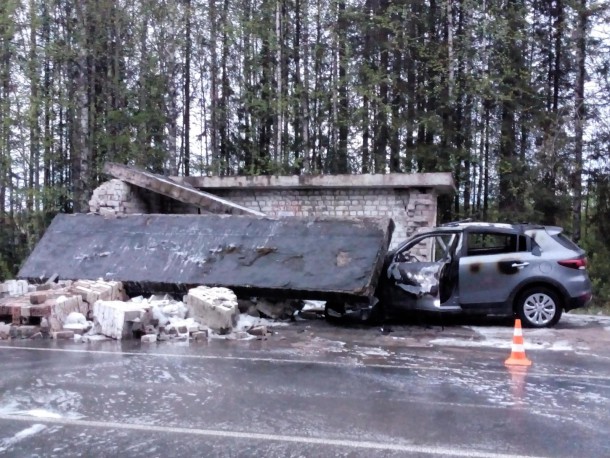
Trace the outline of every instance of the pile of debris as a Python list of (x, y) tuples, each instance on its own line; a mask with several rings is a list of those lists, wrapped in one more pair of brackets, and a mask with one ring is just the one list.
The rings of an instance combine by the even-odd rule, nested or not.
[(192, 339), (198, 341), (220, 336), (237, 339), (256, 338), (265, 338), (268, 333), (267, 327), (278, 323), (268, 320), (290, 320), (303, 309), (310, 311), (321, 306), (313, 301), (303, 307), (302, 301), (273, 301), (262, 299), (238, 300), (234, 292), (226, 288), (200, 286), (189, 290), (181, 302), (168, 295), (159, 296), (128, 298), (121, 282), (97, 280), (89, 280), (50, 282), (40, 285), (31, 285), (22, 280), (10, 280), (0, 284), (0, 339), (36, 338), (73, 339), (77, 341), (91, 341), (109, 338), (116, 339), (138, 338), (145, 342)]

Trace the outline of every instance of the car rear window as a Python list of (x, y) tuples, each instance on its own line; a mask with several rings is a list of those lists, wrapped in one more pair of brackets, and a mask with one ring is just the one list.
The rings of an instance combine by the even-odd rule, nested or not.
[(568, 237), (562, 233), (559, 233), (551, 235), (552, 238), (559, 243), (565, 248), (576, 251), (580, 251), (580, 248)]

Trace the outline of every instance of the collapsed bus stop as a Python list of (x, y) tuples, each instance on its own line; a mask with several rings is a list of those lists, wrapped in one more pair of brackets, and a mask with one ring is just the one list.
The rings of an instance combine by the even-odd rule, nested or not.
[(19, 277), (32, 281), (44, 281), (54, 276), (60, 279), (102, 279), (122, 282), (130, 292), (182, 291), (193, 285), (225, 286), (242, 295), (315, 299), (344, 298), (371, 298), (388, 249), (421, 228), (436, 224), (436, 201), (439, 193), (453, 192), (451, 174), (405, 174), (298, 177), (232, 177), (172, 178), (117, 164), (107, 164), (105, 171), (115, 178), (96, 189), (91, 200), (92, 214), (57, 215), (19, 273)]

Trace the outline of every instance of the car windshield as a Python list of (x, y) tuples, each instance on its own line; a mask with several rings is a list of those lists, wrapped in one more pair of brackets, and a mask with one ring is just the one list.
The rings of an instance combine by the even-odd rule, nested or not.
[(451, 252), (451, 248), (457, 236), (455, 233), (446, 233), (444, 234), (429, 234), (408, 245), (402, 250), (398, 251), (398, 258), (403, 262), (434, 262), (448, 259)]

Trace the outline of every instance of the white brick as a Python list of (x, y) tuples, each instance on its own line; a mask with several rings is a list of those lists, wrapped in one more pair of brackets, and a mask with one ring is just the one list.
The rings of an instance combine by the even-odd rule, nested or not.
[(94, 329), (97, 333), (119, 340), (123, 338), (131, 336), (132, 326), (132, 322), (137, 318), (141, 319), (148, 313), (150, 313), (150, 306), (146, 304), (141, 303), (114, 301), (97, 301), (93, 307)]
[(51, 307), (51, 312), (48, 320), (51, 331), (58, 331), (62, 330), (68, 316), (74, 312), (82, 314), (86, 317), (88, 310), (88, 306), (82, 299), (80, 295), (69, 296), (63, 295), (53, 300)]
[(229, 332), (236, 323), (238, 314), (238, 308), (237, 299), (233, 291), (226, 288), (213, 288), (202, 286), (190, 289), (185, 299), (189, 317), (217, 332)]

